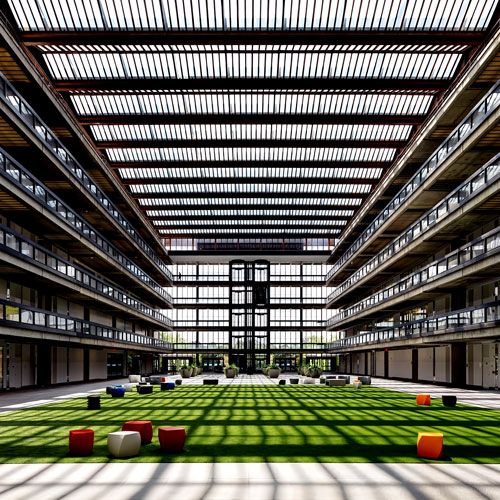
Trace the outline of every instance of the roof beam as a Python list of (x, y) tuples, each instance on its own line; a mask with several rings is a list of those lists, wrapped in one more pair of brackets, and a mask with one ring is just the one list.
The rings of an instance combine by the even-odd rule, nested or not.
[[(322, 167), (335, 168), (385, 168), (393, 162), (349, 161), (342, 162), (324, 161), (253, 161), (248, 161), (150, 161), (110, 162), (110, 166), (114, 169), (121, 169), (125, 168), (140, 169), (171, 168), (189, 169), (194, 168), (234, 168), (243, 167), (247, 168), (256, 166), (270, 168), (318, 168)], [(189, 182), (191, 180), (185, 179)]]
[(122, 179), (123, 185), (168, 185), (191, 184), (205, 184), (209, 185), (218, 184), (266, 184), (270, 183), (275, 184), (319, 184), (323, 185), (342, 184), (376, 184), (380, 180), (377, 178), (366, 179), (360, 178), (344, 178), (332, 177), (333, 178), (312, 177), (276, 177), (268, 176), (266, 177), (211, 177), (213, 178), (198, 177), (188, 178), (184, 177), (166, 178), (164, 177), (160, 178)]
[(78, 116), (78, 121), (83, 125), (124, 125), (147, 124), (153, 125), (186, 124), (210, 124), (214, 123), (221, 124), (335, 124), (342, 125), (346, 124), (409, 125), (420, 125), (424, 120), (426, 115), (393, 115), (371, 114), (285, 114), (276, 113), (262, 114), (186, 114), (170, 115), (157, 113), (159, 114), (144, 114), (82, 115)]
[(165, 78), (135, 78), (131, 79), (109, 78), (95, 79), (53, 80), (53, 87), (60, 92), (66, 92), (123, 91), (128, 90), (137, 92), (144, 91), (186, 90), (188, 89), (197, 90), (201, 89), (224, 90), (244, 89), (249, 90), (318, 90), (341, 91), (390, 91), (441, 92), (448, 88), (452, 82), (448, 79), (358, 78), (216, 78), (193, 78), (187, 79)]
[(372, 45), (376, 43), (382, 45), (454, 45), (465, 46), (478, 45), (484, 41), (485, 32), (456, 30), (436, 31), (428, 31), (352, 30), (339, 31), (335, 30), (207, 30), (172, 30), (166, 31), (144, 30), (100, 30), (90, 31), (83, 30), (79, 31), (23, 31), (18, 34), (26, 45), (45, 46), (85, 44), (96, 45), (155, 45), (163, 43), (171, 45), (318, 45), (326, 44), (345, 45)]
[(337, 147), (356, 147), (379, 148), (401, 148), (405, 146), (408, 141), (394, 140), (362, 140), (341, 139), (335, 140), (319, 139), (222, 139), (173, 140), (163, 139), (137, 140), (119, 140), (97, 141), (96, 145), (99, 149), (118, 148), (128, 148), (132, 147), (136, 148), (175, 147), (246, 147), (322, 147), (326, 148)]

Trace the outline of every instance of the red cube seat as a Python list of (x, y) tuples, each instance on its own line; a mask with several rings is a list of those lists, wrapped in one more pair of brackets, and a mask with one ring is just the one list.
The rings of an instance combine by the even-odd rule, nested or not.
[(94, 442), (94, 431), (90, 429), (82, 429), (78, 430), (69, 430), (69, 454), (76, 456), (86, 456), (91, 454), (93, 450)]
[(185, 428), (181, 427), (158, 427), (158, 435), (160, 446), (162, 450), (167, 452), (176, 453), (183, 451), (184, 446), (186, 438), (186, 433)]
[(141, 444), (147, 444), (151, 443), (153, 432), (152, 421), (126, 421), (122, 427), (122, 431), (135, 431), (140, 433), (141, 437)]

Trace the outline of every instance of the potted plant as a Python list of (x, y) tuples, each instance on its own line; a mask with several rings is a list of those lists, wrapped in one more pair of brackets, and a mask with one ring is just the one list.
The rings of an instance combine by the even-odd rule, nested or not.
[(322, 373), (322, 369), (318, 366), (314, 365), (310, 365), (307, 369), (307, 371), (306, 375), (309, 377), (315, 378), (319, 378), (320, 377)]
[(268, 376), (271, 378), (278, 378), (280, 374), (280, 368), (274, 363), (269, 366)]
[(233, 364), (225, 366), (224, 371), (226, 378), (233, 378), (237, 377), (239, 372), (239, 368), (233, 363)]
[(262, 369), (263, 375), (268, 376), (269, 372), (269, 365), (264, 365)]
[(191, 375), (191, 368), (186, 364), (184, 364), (180, 367), (179, 372), (182, 378), (189, 378)]

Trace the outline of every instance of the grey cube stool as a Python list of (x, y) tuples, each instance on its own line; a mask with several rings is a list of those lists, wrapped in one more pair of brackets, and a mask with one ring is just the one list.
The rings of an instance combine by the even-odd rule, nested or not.
[(138, 385), (137, 388), (137, 392), (140, 394), (152, 394), (153, 392), (153, 386), (151, 385)]
[(203, 385), (218, 385), (218, 379), (203, 379)]
[(87, 409), (92, 410), (96, 410), (101, 408), (101, 406), (100, 395), (91, 395), (87, 396)]
[(327, 380), (326, 384), (331, 387), (336, 387), (345, 386), (346, 384), (346, 379), (342, 378), (343, 379), (338, 378), (340, 379), (331, 379)]

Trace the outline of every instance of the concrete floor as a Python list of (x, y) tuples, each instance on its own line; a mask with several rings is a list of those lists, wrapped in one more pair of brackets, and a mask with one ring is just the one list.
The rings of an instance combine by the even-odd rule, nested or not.
[[(34, 498), (38, 500), (51, 499), (150, 499), (181, 498), (185, 500), (260, 500), (301, 499), (383, 500), (387, 499), (460, 500), (500, 500), (500, 464), (349, 464), (293, 463), (163, 464), (114, 463), (110, 464), (0, 464), (0, 496), (2, 500)], [(99, 382), (37, 390), (19, 391), (0, 394), (0, 412), (12, 411), (102, 391), (109, 382)], [(500, 409), (500, 393), (493, 391), (481, 391), (454, 389), (432, 385), (380, 379), (373, 379), (373, 385), (413, 394), (425, 392), (437, 398), (444, 394), (456, 394), (460, 402), (482, 407)], [(204, 375), (182, 381), (184, 385), (201, 384), (204, 377), (216, 377), (221, 384), (276, 384), (277, 382), (261, 375), (242, 375), (236, 379), (226, 379), (221, 375)], [(287, 379), (297, 376), (285, 374), (281, 377)], [(112, 381), (118, 384), (126, 380)]]

